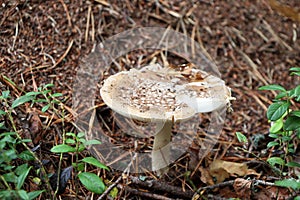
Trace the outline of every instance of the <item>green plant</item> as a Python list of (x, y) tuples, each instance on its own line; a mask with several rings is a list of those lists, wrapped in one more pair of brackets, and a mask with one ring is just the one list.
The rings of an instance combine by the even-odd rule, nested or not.
[[(283, 169), (286, 167), (300, 167), (300, 164), (292, 161), (292, 155), (296, 153), (297, 148), (294, 144), (298, 144), (300, 137), (300, 110), (296, 106), (300, 101), (300, 85), (288, 90), (282, 86), (273, 84), (274, 85), (269, 85), (260, 87), (259, 90), (263, 90), (280, 91), (275, 97), (273, 102), (268, 108), (267, 113), (267, 117), (271, 124), (269, 137), (273, 138), (273, 141), (269, 142), (267, 145), (268, 148), (276, 148), (285, 152), (280, 156), (271, 157), (266, 161), (274, 167), (279, 166), (283, 176), (286, 174)], [(287, 179), (280, 182), (279, 180), (278, 185), (283, 186), (290, 187), (294, 189), (300, 189), (300, 185), (298, 180), (293, 179)], [(290, 69), (292, 75), (300, 76), (300, 67), (294, 67)]]
[[(300, 168), (300, 164), (292, 161), (292, 157), (295, 153), (298, 147), (294, 144), (299, 144), (300, 134), (300, 110), (296, 106), (300, 101), (300, 85), (296, 86), (296, 87), (289, 90), (280, 85), (273, 84), (271, 85), (263, 86), (258, 89), (261, 90), (280, 91), (275, 97), (272, 104), (268, 107), (267, 114), (267, 118), (271, 124), (269, 131), (269, 137), (273, 139), (273, 141), (271, 141), (267, 144), (267, 148), (273, 148), (285, 152), (279, 156), (272, 156), (266, 160), (275, 172), (279, 172), (281, 176), (287, 175), (286, 169), (291, 168)], [(283, 187), (287, 187), (296, 190), (300, 190), (300, 176), (298, 173), (298, 179), (291, 178), (275, 181), (275, 185)], [(247, 137), (240, 132), (236, 132), (236, 136), (239, 142), (247, 144), (248, 142)], [(300, 76), (300, 68), (295, 67), (290, 69), (291, 75), (295, 75)], [(277, 168), (279, 165), (279, 169)]]
[(31, 106), (35, 103), (43, 103), (47, 105), (43, 105), (42, 109), (40, 110), (43, 112), (45, 112), (50, 108), (54, 109), (54, 105), (61, 103), (55, 98), (62, 96), (62, 94), (60, 93), (53, 93), (52, 95), (52, 90), (48, 88), (50, 88), (54, 86), (53, 84), (47, 84), (43, 86), (37, 88), (37, 91), (35, 91), (29, 92), (22, 96), (21, 96), (15, 100), (12, 104), (12, 108), (14, 108), (19, 106), (27, 102), (31, 102)]
[[(42, 112), (46, 112), (49, 108), (57, 114), (59, 113), (55, 106), (61, 103), (57, 98), (63, 95), (60, 93), (53, 93), (50, 88), (54, 86), (53, 84), (47, 84), (37, 88), (37, 91), (28, 92), (11, 102), (10, 90), (2, 91), (0, 98), (3, 110), (0, 109), (0, 117), (8, 119), (9, 126), (12, 131), (5, 127), (5, 119), (0, 124), (0, 151), (1, 155), (0, 164), (0, 170), (2, 175), (0, 176), (0, 199), (11, 199), (12, 197), (18, 199), (33, 199), (45, 190), (37, 190), (29, 193), (22, 189), (25, 180), (28, 179), (29, 172), (34, 171), (27, 163), (18, 167), (15, 166), (16, 162), (18, 165), (20, 161), (25, 162), (34, 161), (39, 163), (41, 169), (36, 171), (36, 174), (42, 173), (42, 176), (49, 190), (50, 186), (48, 177), (42, 163), (34, 153), (29, 148), (26, 143), (32, 141), (28, 139), (22, 139), (17, 130), (12, 114), (16, 108), (26, 103), (30, 103), (31, 108), (34, 104), (41, 107)], [(3, 76), (4, 79), (13, 87), (20, 91), (25, 92), (18, 88), (14, 82), (7, 77)], [(29, 179), (39, 184), (41, 181), (37, 176)], [(17, 150), (20, 144), (26, 149), (21, 152)], [(1, 184), (2, 180), (3, 184)]]
[(51, 150), (51, 152), (56, 153), (75, 153), (75, 161), (73, 164), (73, 166), (77, 173), (77, 177), (78, 177), (80, 181), (88, 190), (97, 194), (101, 194), (103, 193), (105, 189), (105, 185), (100, 177), (93, 173), (87, 172), (84, 171), (85, 167), (85, 164), (90, 164), (97, 167), (101, 169), (109, 170), (108, 167), (103, 164), (96, 159), (92, 157), (86, 157), (80, 160), (78, 159), (79, 153), (83, 151), (88, 145), (99, 144), (101, 143), (97, 140), (86, 140), (85, 137), (84, 133), (79, 132), (77, 135), (73, 133), (66, 133), (67, 138), (65, 139), (65, 143), (63, 144), (58, 145), (54, 146)]
[[(32, 168), (27, 162), (31, 161), (36, 159), (35, 155), (31, 152), (26, 143), (32, 141), (30, 140), (21, 138), (18, 133), (12, 117), (12, 112), (13, 108), (9, 104), (8, 100), (11, 98), (9, 90), (2, 92), (0, 99), (4, 106), (5, 110), (0, 110), (0, 117), (8, 117), (12, 127), (13, 127), (13, 131), (9, 131), (5, 124), (4, 119), (0, 124), (0, 131), (2, 132), (0, 135), (0, 195), (0, 199), (33, 199), (40, 195), (45, 190), (39, 190), (30, 192), (24, 191), (24, 184)], [(17, 150), (19, 145), (23, 145), (26, 149), (22, 151)], [(16, 99), (12, 104), (16, 104)], [(37, 181), (38, 177), (34, 177)]]

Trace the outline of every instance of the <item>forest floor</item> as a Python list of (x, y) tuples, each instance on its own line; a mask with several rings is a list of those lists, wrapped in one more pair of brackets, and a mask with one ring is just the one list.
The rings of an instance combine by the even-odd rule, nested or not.
[[(300, 66), (300, 38), (299, 15), (300, 5), (297, 0), (282, 1), (287, 7), (274, 6), (274, 1), (269, 0), (219, 1), (200, 0), (196, 1), (159, 0), (143, 1), (108, 1), (104, 0), (84, 1), (57, 0), (53, 1), (38, 1), (40, 0), (1, 1), (0, 10), (0, 91), (11, 90), (12, 100), (31, 91), (36, 91), (39, 86), (53, 83), (52, 93), (63, 93), (61, 105), (42, 113), (43, 102), (32, 105), (25, 104), (13, 110), (13, 117), (18, 131), (23, 138), (30, 138), (34, 141), (29, 145), (30, 149), (39, 145), (37, 152), (38, 159), (48, 161), (45, 167), (48, 173), (56, 173), (59, 164), (60, 156), (50, 151), (53, 146), (62, 143), (64, 132), (77, 132), (74, 122), (76, 115), (72, 99), (76, 74), (96, 45), (114, 35), (136, 27), (154, 27), (171, 28), (194, 39), (205, 49), (207, 55), (218, 67), (221, 77), (232, 90), (232, 94), (236, 99), (232, 104), (232, 112), (227, 113), (221, 134), (213, 148), (204, 158), (200, 156), (200, 147), (194, 144), (183, 157), (171, 165), (168, 173), (160, 177), (150, 172), (143, 174), (147, 181), (135, 174), (125, 174), (113, 169), (109, 170), (97, 169), (89, 165), (84, 170), (96, 173), (101, 177), (107, 186), (114, 185), (117, 189), (101, 199), (216, 199), (229, 198), (252, 199), (286, 199), (296, 194), (289, 189), (273, 186), (274, 181), (283, 178), (274, 172), (266, 162), (269, 157), (282, 154), (282, 148), (267, 148), (267, 144), (274, 139), (268, 137), (270, 125), (266, 117), (267, 108), (272, 102), (275, 93), (257, 90), (261, 85), (278, 84), (290, 89), (300, 84), (299, 78), (289, 75), (289, 68)], [(67, 182), (67, 188), (57, 196), (61, 199), (98, 199), (100, 195), (92, 194), (76, 181), (75, 176)], [(160, 57), (160, 52), (134, 51), (117, 59), (117, 65), (123, 70), (133, 68), (138, 59), (143, 55), (143, 62), (150, 61), (154, 56)], [(97, 113), (110, 115), (110, 110), (104, 105), (98, 91), (95, 98)], [(61, 168), (68, 168), (74, 161), (73, 154), (69, 153), (62, 159)], [(24, 186), (27, 191), (31, 191), (35, 188), (43, 189), (44, 185), (34, 185), (29, 177), (29, 182)], [(236, 132), (240, 132), (248, 138), (248, 144), (242, 144), (237, 140)], [(211, 165), (216, 160), (220, 162), (216, 177), (211, 171)], [(287, 17), (283, 8), (296, 12)], [(299, 147), (293, 158), (299, 162)], [(91, 154), (86, 150), (78, 156), (83, 157)], [(115, 122), (106, 116), (106, 124)], [(291, 177), (297, 173), (288, 171), (287, 177)], [(40, 199), (50, 198), (50, 191)], [(225, 176), (225, 179), (218, 180), (218, 176)], [(16, 85), (10, 83), (8, 79), (12, 80)], [(223, 167), (229, 163), (229, 169)], [(107, 124), (111, 129), (114, 124)], [(0, 118), (2, 122), (8, 119)]]

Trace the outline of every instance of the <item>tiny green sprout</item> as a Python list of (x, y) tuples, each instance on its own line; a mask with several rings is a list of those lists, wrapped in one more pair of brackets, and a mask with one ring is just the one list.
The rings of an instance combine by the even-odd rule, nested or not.
[(237, 138), (240, 143), (248, 143), (248, 141), (247, 137), (240, 132), (236, 132), (236, 134)]

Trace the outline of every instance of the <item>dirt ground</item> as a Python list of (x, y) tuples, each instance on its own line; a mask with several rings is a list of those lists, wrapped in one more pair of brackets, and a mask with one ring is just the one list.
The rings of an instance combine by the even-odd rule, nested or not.
[[(184, 167), (179, 162), (177, 167), (172, 167), (170, 174), (159, 179), (153, 175), (148, 178), (160, 185), (162, 190), (144, 185), (133, 176), (117, 182), (120, 172), (98, 172), (108, 185), (115, 183), (118, 188), (118, 192), (115, 199), (191, 199), (196, 188), (203, 188), (203, 199), (217, 199), (233, 197), (240, 198), (251, 198), (237, 191), (232, 182), (206, 191), (204, 187), (211, 185), (205, 178), (207, 163), (211, 163), (215, 158), (238, 163), (248, 162), (249, 168), (254, 168), (258, 174), (248, 176), (267, 181), (274, 181), (270, 177), (275, 176), (263, 164), (259, 164), (256, 156), (265, 161), (274, 151), (267, 149), (269, 124), (266, 118), (266, 111), (274, 95), (270, 92), (258, 91), (258, 87), (268, 84), (280, 84), (290, 89), (300, 83), (299, 79), (289, 76), (288, 68), (299, 66), (300, 60), (300, 36), (299, 16), (291, 14), (290, 16), (270, 4), (275, 1), (261, 0), (245, 0), (241, 1), (221, 0), (178, 1), (174, 0), (167, 1), (161, 0), (139, 1), (108, 1), (104, 0), (84, 1), (56, 0), (52, 1), (26, 0), (2, 1), (0, 5), (0, 70), (1, 76), (0, 89), (13, 89), (3, 80), (3, 75), (14, 81), (19, 89), (13, 92), (14, 97), (33, 90), (43, 84), (54, 83), (54, 92), (62, 92), (65, 98), (64, 105), (68, 108), (72, 108), (72, 94), (74, 78), (78, 68), (83, 60), (92, 50), (95, 45), (116, 34), (135, 27), (169, 27), (192, 37), (203, 46), (211, 58), (217, 65), (223, 79), (232, 90), (232, 94), (236, 99), (232, 104), (233, 112), (227, 114), (225, 123), (219, 141), (215, 146), (213, 153), (209, 154), (201, 164), (197, 156), (199, 149), (194, 146), (190, 160), (194, 159), (193, 167)], [(75, 129), (71, 122), (74, 118), (71, 109), (67, 110), (66, 122), (62, 123), (57, 118), (44, 130), (42, 136), (35, 135), (30, 137), (40, 137), (35, 141), (42, 144), (42, 155), (40, 159), (49, 159), (56, 167), (59, 157), (50, 153), (49, 149), (61, 141), (58, 136), (63, 130), (74, 133)], [(23, 126), (22, 118), (35, 109), (43, 123), (54, 113), (42, 113), (40, 105), (30, 109), (25, 108), (17, 110), (15, 116), (20, 130)], [(242, 145), (237, 142), (235, 134), (238, 131), (250, 138), (251, 143), (246, 147), (249, 152), (238, 150)], [(272, 198), (276, 191), (272, 186), (261, 186), (269, 189), (260, 189), (260, 193), (250, 197), (259, 199), (266, 198)], [(75, 181), (71, 179), (66, 190), (59, 196), (63, 199), (73, 199), (75, 192)], [(296, 12), (300, 10), (300, 2), (296, 0), (279, 1)], [(98, 199), (97, 195), (93, 196), (90, 192), (81, 187), (78, 195), (78, 199)], [(179, 188), (181, 196), (171, 191), (167, 186)], [(120, 59), (119, 64), (123, 67), (134, 67)], [(63, 162), (63, 167), (69, 166), (71, 161), (67, 159)], [(264, 137), (257, 145), (254, 140), (260, 136)], [(282, 199), (289, 196), (281, 191)], [(232, 175), (228, 180), (237, 180)], [(194, 175), (187, 178), (187, 172)], [(97, 103), (102, 104), (97, 96)], [(132, 55), (129, 60), (137, 58)], [(53, 167), (48, 168), (53, 171)]]

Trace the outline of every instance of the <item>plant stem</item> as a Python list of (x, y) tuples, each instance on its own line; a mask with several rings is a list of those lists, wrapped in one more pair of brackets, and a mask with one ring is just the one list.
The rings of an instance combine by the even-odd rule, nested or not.
[[(18, 140), (20, 140), (22, 145), (24, 146), (27, 151), (31, 153), (31, 154), (34, 158), (39, 164), (41, 168), (41, 171), (43, 175), (43, 177), (45, 181), (48, 191), (50, 191), (53, 196), (54, 194), (50, 184), (49, 178), (45, 169), (42, 162), (41, 161), (36, 155), (28, 146), (23, 140), (21, 136), (20, 136), (15, 124), (11, 112), (12, 114), (12, 109), (9, 109), (4, 112), (6, 112), (12, 127)], [(8, 104), (7, 100), (5, 98), (5, 103), (7, 107), (9, 107)]]

